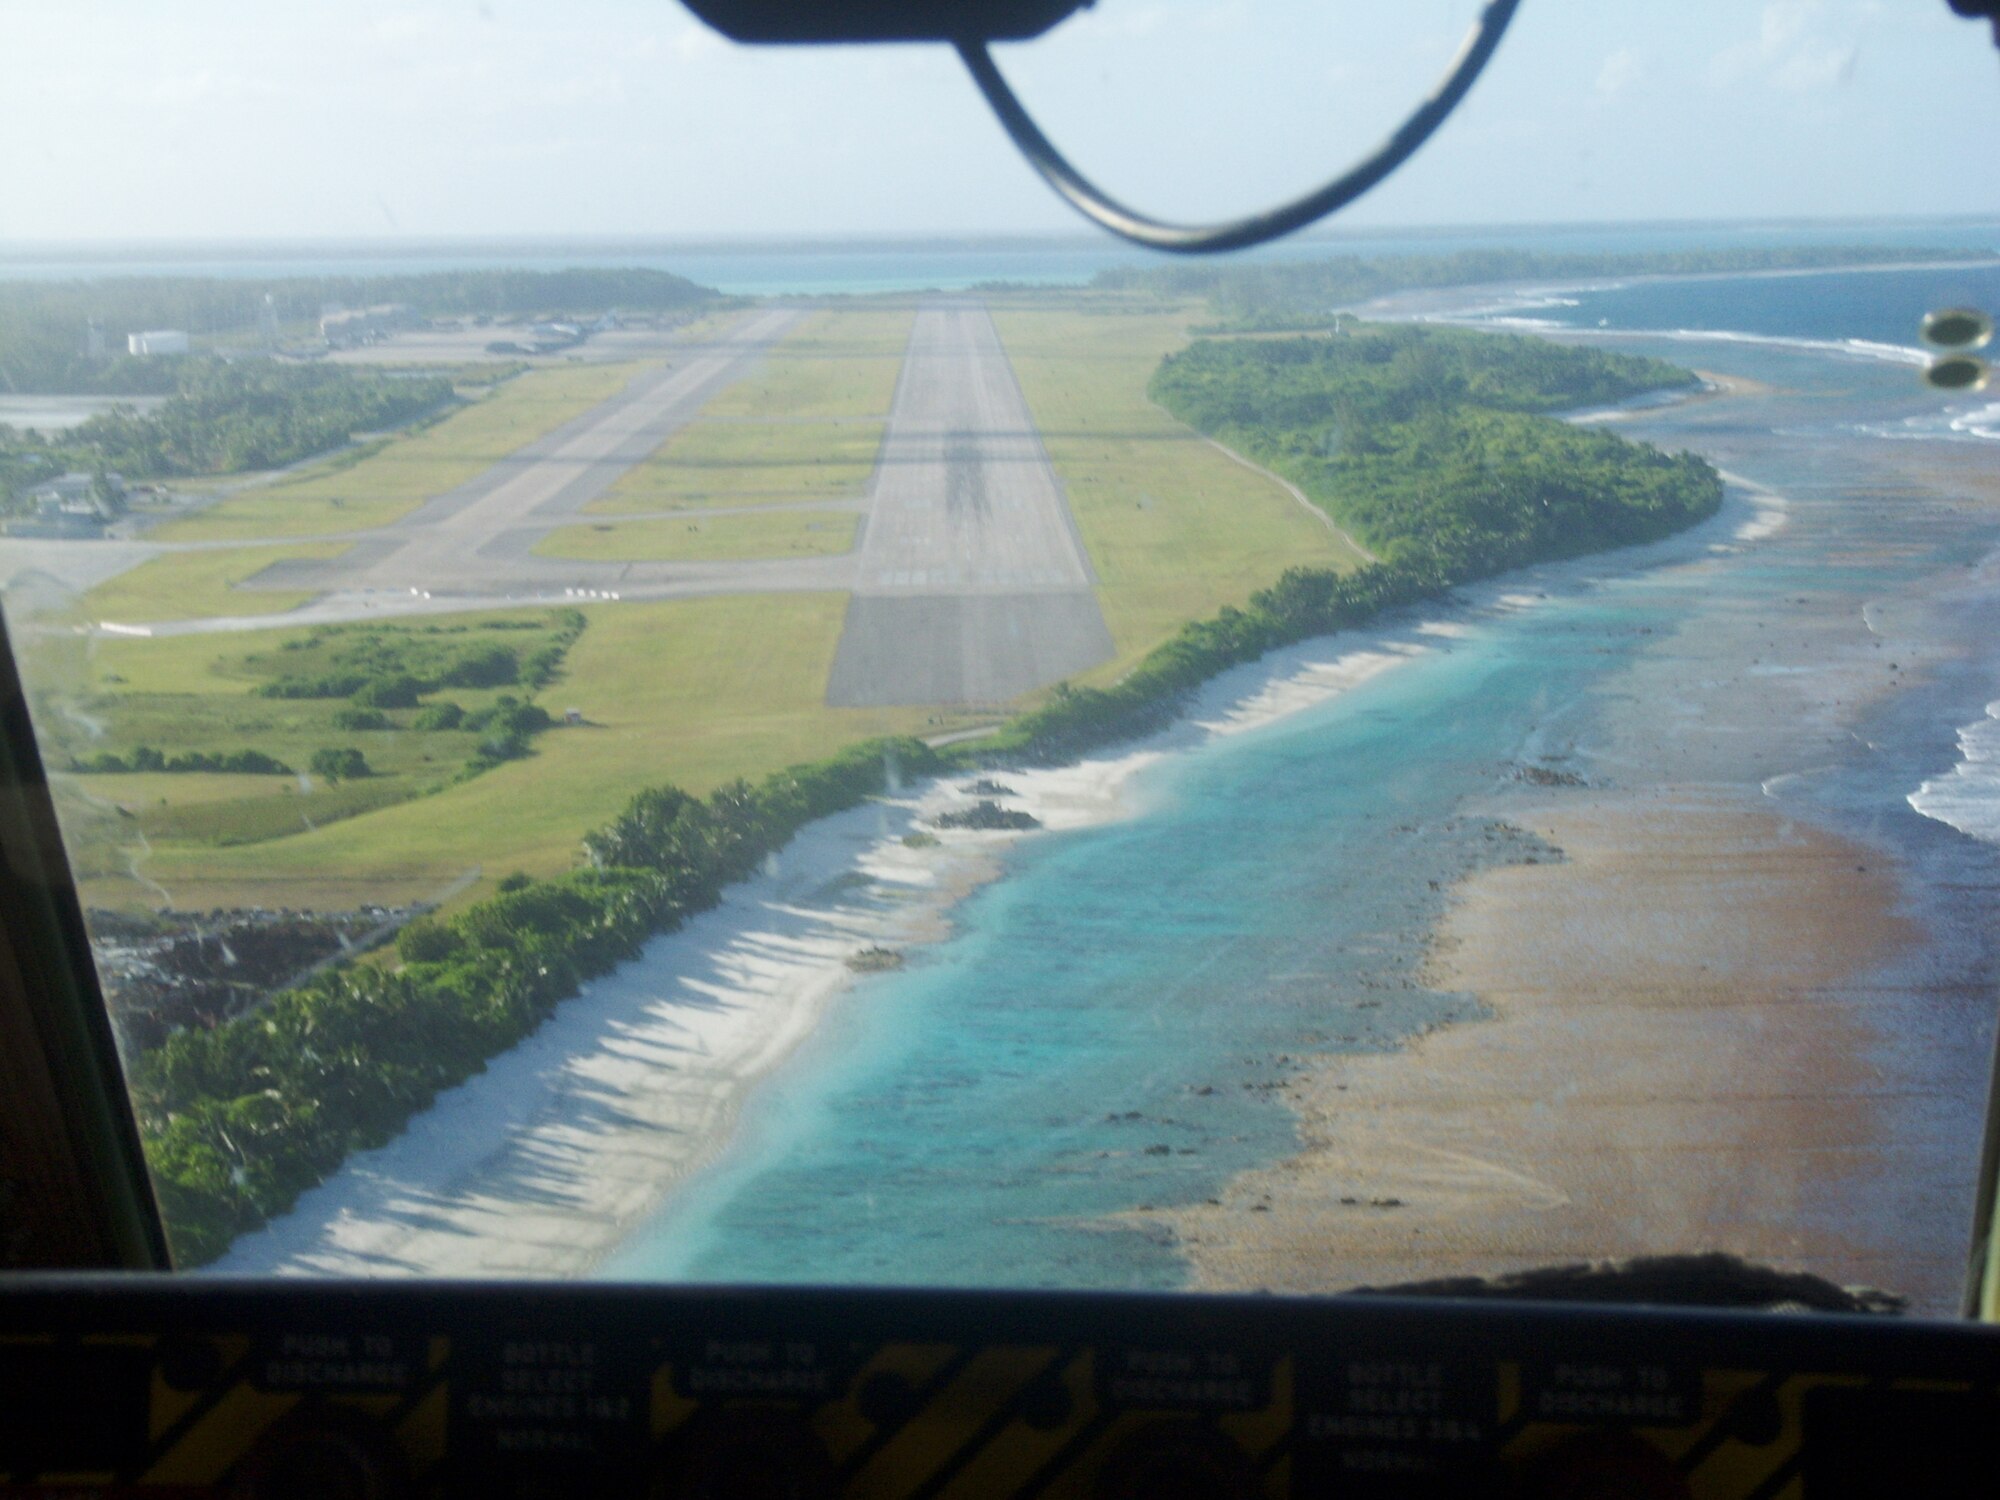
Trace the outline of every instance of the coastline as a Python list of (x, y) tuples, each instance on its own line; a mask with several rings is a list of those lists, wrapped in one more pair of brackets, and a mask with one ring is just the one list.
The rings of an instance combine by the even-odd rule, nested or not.
[[(282, 1215), (240, 1238), (206, 1273), (467, 1276), (577, 1276), (592, 1273), (728, 1147), (744, 1103), (862, 978), (847, 961), (865, 949), (937, 942), (950, 935), (955, 903), (1002, 872), (998, 856), (1024, 833), (929, 828), (937, 812), (980, 800), (978, 772), (933, 780), (806, 827), (758, 876), (729, 889), (718, 907), (651, 941), (638, 958), (588, 985), (534, 1034), (418, 1114), (392, 1143), (354, 1156)], [(1472, 618), (1530, 608), (1605, 571), (1605, 553), (1517, 571), (1370, 625), (1286, 647), (1212, 678), (1157, 733), (1067, 765), (984, 772), (1009, 788), (997, 801), (1030, 813), (1046, 833), (1104, 824), (1133, 814), (1132, 780), (1164, 757), (1286, 720), (1413, 659), (1450, 648)], [(1736, 548), (1782, 522), (1783, 502), (1756, 486), (1733, 481), (1722, 511), (1686, 533), (1612, 556), (1619, 571)], [(937, 840), (912, 848), (903, 838), (920, 828)]]
[[(1967, 653), (1982, 632), (1934, 634), (1915, 617), (1921, 594), (1877, 593), (1867, 581), (1809, 583), (1829, 542), (1846, 569), (1893, 552), (1922, 521), (1917, 493), (1951, 514), (1994, 516), (2000, 485), (1974, 452), (1877, 446), (1844, 489), (1873, 522), (1858, 527), (1817, 488), (1730, 533), (1739, 544), (1803, 524), (1758, 566), (1794, 580), (1778, 591), (1729, 593), (1621, 680), (1577, 760), (1584, 786), (1503, 788), (1477, 808), (1559, 846), (1566, 857), (1481, 870), (1452, 887), (1418, 983), (1475, 998), (1484, 1010), (1388, 1052), (1311, 1055), (1284, 1092), (1298, 1122), (1299, 1150), (1285, 1162), (1238, 1175), (1209, 1203), (1120, 1217), (1177, 1245), (1196, 1289), (1324, 1292), (1605, 1257), (1717, 1248), (1907, 1295), (1915, 1312), (1956, 1316), (1963, 1287), (1992, 1010), (1988, 978), (1965, 938), (1990, 898), (1989, 852), (1879, 799), (1851, 802), (1838, 770), (1862, 750), (1892, 785), (1918, 758), (1888, 715), (1904, 689), (1978, 674)], [(1957, 560), (1927, 582), (1948, 598), (1962, 586)]]
[(1586, 793), (1510, 806), (1507, 815), (1564, 850), (1564, 862), (1501, 866), (1471, 876), (1433, 936), (1425, 983), (1478, 995), (1489, 1016), (1445, 1027), (1396, 1052), (1325, 1058), (1290, 1082), (1302, 1150), (1287, 1162), (1237, 1177), (1217, 1202), (1152, 1217), (1177, 1237), (1198, 1288), (1320, 1292), (1587, 1259), (1717, 1249), (1907, 1293), (1924, 1311), (1950, 1312), (1965, 1267), (1955, 1221), (1899, 1211), (1868, 1222), (1837, 1207), (1915, 1165), (1905, 1106), (1911, 1081), (1885, 1056), (1889, 1027), (1921, 989), (1892, 971), (1917, 945), (1921, 924), (1900, 911), (1896, 875), (1878, 853), (1714, 787), (1686, 784), (1633, 795)]
[[(1575, 964), (1559, 975), (1532, 967), (1565, 942), (1563, 924), (1602, 878), (1642, 909), (1680, 912), (1681, 936), (1731, 913), (1700, 905), (1713, 867), (1677, 881), (1619, 855), (1650, 837), (1638, 800), (1593, 790), (1504, 792), (1485, 812), (1550, 836), (1572, 863), (1492, 869), (1464, 883), (1435, 947), (1434, 986), (1482, 994), (1496, 1019), (1461, 1023), (1379, 1054), (1312, 1059), (1288, 1090), (1306, 1149), (1289, 1162), (1239, 1175), (1212, 1205), (1115, 1215), (1116, 1223), (1173, 1241), (1197, 1286), (1325, 1288), (1473, 1266), (1499, 1270), (1528, 1226), (1561, 1232), (1535, 1241), (1605, 1255), (1622, 1241), (1596, 1232), (1627, 1198), (1559, 1172), (1588, 1159), (1590, 1122), (1572, 1112), (1568, 1137), (1535, 1102), (1574, 1080), (1580, 1057), (1611, 1056), (1642, 1080), (1667, 1042), (1693, 1036), (1732, 1067), (1684, 1080), (1672, 1129), (1637, 1093), (1598, 1110), (1702, 1149), (1710, 1112), (1729, 1104), (1739, 1150), (1756, 1141), (1768, 1223), (1700, 1174), (1654, 1195), (1688, 1224), (1729, 1226), (1728, 1244), (1784, 1257), (1817, 1161), (1842, 1151), (1883, 1163), (1909, 1143), (1891, 1133), (1830, 1142), (1828, 1098), (1866, 1113), (1882, 1079), (1838, 1058), (1882, 1051), (1881, 1027), (1849, 993), (1912, 945), (1916, 919), (1897, 914), (1891, 860), (1772, 809), (1761, 781), (1728, 767), (1678, 765), (1652, 808), (1692, 819), (1760, 899), (1758, 930), (1786, 935), (1756, 996), (1722, 1006), (1691, 983), (1656, 994), (1631, 978), (1619, 1003), (1591, 1015), (1576, 996), (1598, 980)], [(238, 1241), (216, 1272), (581, 1276), (600, 1266), (688, 1180), (723, 1155), (746, 1099), (856, 985), (846, 959), (866, 948), (936, 941), (950, 935), (954, 903), (1002, 870), (998, 855), (1021, 834), (940, 830), (936, 844), (912, 849), (902, 838), (946, 806), (979, 799), (967, 772), (807, 827), (765, 872), (565, 1006), (540, 1032), (415, 1119), (396, 1143), (356, 1157), (277, 1222)], [(1166, 755), (1283, 720), (1463, 635), (1477, 618), (1533, 607), (1604, 578), (1732, 555), (1786, 527), (1789, 501), (1733, 473), (1720, 514), (1659, 544), (1522, 570), (1366, 627), (1289, 647), (1211, 679), (1160, 733), (1064, 767), (990, 772), (1051, 832), (1130, 816), (1133, 778)], [(1489, 1091), (1465, 1100), (1458, 1127), (1502, 1134), (1528, 1119), (1518, 1161), (1405, 1131), (1356, 1150), (1356, 1123), (1445, 1118), (1438, 1060), (1466, 1056), (1507, 1037)], [(1842, 710), (1791, 699), (1786, 677), (1702, 682), (1794, 730), (1806, 721), (1827, 744), (1846, 736), (1853, 709), (1890, 685), (1862, 675), (1868, 626), (1850, 620)], [(1795, 1039), (1794, 1105), (1761, 1100), (1739, 1063), (1760, 1035)], [(1941, 1308), (1959, 1269), (1950, 1244), (1929, 1259), (1919, 1301)], [(1854, 1280), (1883, 1279), (1884, 1247), (1859, 1241), (1841, 1252)], [(1926, 1181), (1934, 1212), (1897, 1219), (1955, 1230), (1949, 1185)], [(1366, 1205), (1360, 1239), (1329, 1270), (1328, 1233), (1357, 1227), (1344, 1196)], [(1407, 1250), (1429, 1240), (1460, 1259), (1413, 1267)], [(1364, 1195), (1353, 1186), (1362, 1157), (1384, 1176)], [(1294, 1212), (1254, 1206), (1281, 1183)], [(1698, 723), (1715, 692), (1696, 692), (1682, 711)], [(1656, 1216), (1631, 1245), (1665, 1248)], [(1676, 699), (1690, 686), (1668, 675), (1652, 684)], [(1819, 1046), (1821, 1027), (1837, 1028), (1847, 1047)], [(1825, 646), (1824, 621), (1804, 620), (1802, 632)], [(1646, 963), (1646, 952), (1627, 944), (1626, 973)], [(1539, 936), (1509, 948), (1500, 928)], [(1763, 1222), (1768, 1240), (1734, 1232)], [(1567, 1055), (1566, 1071), (1533, 1071)]]
[[(242, 1236), (201, 1275), (585, 1276), (611, 1256), (687, 1181), (727, 1150), (745, 1100), (863, 977), (847, 961), (867, 949), (936, 942), (950, 936), (952, 907), (1002, 871), (997, 856), (1024, 833), (930, 828), (937, 813), (983, 800), (978, 772), (937, 779), (808, 826), (758, 875), (729, 889), (717, 907), (648, 943), (639, 957), (586, 986), (535, 1033), (414, 1117), (394, 1142), (353, 1156), (284, 1214)], [(1286, 719), (1449, 641), (1460, 627), (1427, 617), (1302, 642), (1206, 683), (1172, 726), (1107, 754), (1063, 765), (986, 773), (1009, 789), (994, 800), (1032, 814), (1044, 833), (1084, 828), (1131, 815), (1131, 780), (1166, 755)], [(1500, 608), (1533, 602), (1495, 590)], [(904, 841), (919, 829), (936, 843)]]

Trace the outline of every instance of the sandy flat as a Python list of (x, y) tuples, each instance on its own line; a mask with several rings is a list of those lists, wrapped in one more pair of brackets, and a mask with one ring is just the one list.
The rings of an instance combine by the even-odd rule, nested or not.
[(1927, 1002), (1921, 987), (1898, 988), (1883, 972), (1920, 937), (1869, 851), (1712, 790), (1668, 787), (1642, 801), (1575, 796), (1536, 807), (1523, 821), (1567, 852), (1567, 863), (1498, 868), (1472, 877), (1438, 936), (1429, 982), (1483, 996), (1490, 1018), (1442, 1029), (1398, 1053), (1334, 1059), (1293, 1085), (1304, 1150), (1288, 1163), (1239, 1177), (1220, 1202), (1169, 1216), (1203, 1286), (1316, 1291), (1606, 1256), (1727, 1248), (1762, 1260), (1810, 1267), (1847, 1283), (1886, 1284), (1948, 1308), (1964, 1271), (1951, 1174), (1939, 1175), (1912, 1128), (1929, 1081), (1897, 1054), (1897, 1033)]

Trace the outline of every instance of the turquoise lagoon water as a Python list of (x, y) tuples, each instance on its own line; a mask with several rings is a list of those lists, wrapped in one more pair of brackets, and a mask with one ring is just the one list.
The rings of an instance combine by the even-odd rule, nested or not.
[[(1478, 812), (1531, 759), (1617, 776), (1594, 762), (1609, 713), (1634, 714), (1628, 671), (1660, 650), (1749, 650), (1741, 621), (1768, 602), (1811, 597), (1858, 611), (1903, 603), (1949, 664), (1880, 710), (1849, 750), (1811, 765), (1773, 767), (1772, 794), (1799, 813), (1895, 852), (1942, 936), (1921, 961), (1971, 984), (1990, 974), (1992, 943), (1977, 908), (1994, 890), (1993, 845), (1913, 810), (1908, 795), (1955, 764), (1959, 731), (2000, 688), (1984, 596), (1940, 600), (1934, 580), (1993, 553), (1996, 526), (1913, 490), (1907, 517), (1884, 526), (1875, 499), (1909, 449), (1878, 434), (1951, 413), (1905, 366), (1795, 347), (1637, 339), (1629, 346), (1770, 382), (1781, 395), (1649, 412), (1633, 434), (1698, 451), (1796, 500), (1791, 525), (1753, 546), (1730, 539), (1741, 513), (1654, 548), (1522, 575), (1505, 583), (1532, 606), (1466, 600), (1384, 628), (1404, 640), (1417, 619), (1452, 619), (1461, 635), (1335, 699), (1269, 727), (1170, 756), (1141, 774), (1128, 820), (1021, 842), (1006, 856), (1004, 876), (959, 905), (951, 939), (913, 952), (909, 969), (855, 984), (811, 1040), (754, 1095), (732, 1148), (603, 1269), (607, 1276), (708, 1280), (1173, 1287), (1184, 1278), (1174, 1247), (1113, 1214), (1203, 1201), (1234, 1172), (1291, 1155), (1297, 1136), (1279, 1086), (1307, 1054), (1395, 1048), (1426, 1027), (1478, 1018), (1472, 997), (1430, 992), (1417, 979), (1424, 937), (1457, 878), (1484, 863), (1560, 856)], [(1909, 1214), (1951, 1218), (1950, 1188), (1919, 1172), (1907, 1186)], [(1948, 1050), (1963, 1015), (1912, 1026), (1906, 1045)], [(1851, 337), (1816, 305), (1782, 332), (1814, 339)], [(1967, 1132), (1964, 1115), (1932, 1102), (1938, 1132)], [(1839, 1220), (1840, 1204), (1799, 1203), (1802, 1222)], [(1902, 299), (1908, 280), (1883, 272), (1867, 283)], [(1685, 327), (1677, 302), (1651, 327)], [(1977, 444), (1973, 459), (2000, 462), (2000, 448)]]
[(1641, 640), (1630, 605), (1601, 596), (1558, 608), (1462, 612), (1473, 631), (1428, 659), (1387, 673), (1324, 706), (1148, 769), (1137, 786), (1138, 815), (1108, 826), (1027, 840), (1008, 857), (1006, 877), (961, 904), (954, 939), (917, 953), (911, 970), (858, 985), (811, 1044), (760, 1094), (732, 1157), (606, 1270), (608, 1274), (735, 1279), (1167, 1286), (1182, 1274), (1171, 1248), (1100, 1221), (1125, 1208), (1201, 1201), (1234, 1172), (1290, 1153), (1296, 1137), (1277, 1085), (1308, 1053), (1393, 1047), (1417, 1030), (1477, 1013), (1473, 1001), (1415, 985), (1421, 939), (1450, 882), (1480, 862), (1546, 855), (1545, 847), (1456, 809), (1507, 778), (1521, 753), (1558, 735), (1569, 702), (1605, 665), (1604, 640)]

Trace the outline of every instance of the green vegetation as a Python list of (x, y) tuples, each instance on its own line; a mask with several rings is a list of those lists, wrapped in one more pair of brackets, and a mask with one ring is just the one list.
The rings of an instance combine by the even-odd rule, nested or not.
[(156, 410), (145, 414), (122, 408), (96, 416), (62, 437), (61, 448), (71, 452), (74, 467), (113, 470), (133, 479), (231, 473), (287, 465), (346, 443), (354, 433), (397, 427), (437, 410), (454, 399), (450, 381), (433, 377), (388, 377), (337, 366), (240, 363), (200, 359), (179, 361), (175, 393)]
[(134, 624), (214, 617), (277, 614), (298, 607), (315, 596), (310, 592), (238, 588), (278, 561), (336, 558), (347, 550), (346, 542), (173, 552), (161, 555), (86, 592), (79, 603), (91, 620)]
[(1719, 498), (1719, 483), (1705, 462), (1624, 442), (1605, 430), (1575, 427), (1533, 413), (1619, 401), (1644, 392), (1696, 385), (1698, 377), (1661, 362), (1517, 337), (1402, 326), (1331, 338), (1199, 343), (1163, 363), (1152, 388), (1165, 407), (1283, 473), (1388, 559), (1414, 558), (1463, 578), (1659, 536), (1687, 523), (1689, 499)]
[(812, 313), (765, 355), (758, 368), (711, 399), (699, 420), (677, 433), (588, 509), (608, 513), (859, 497), (872, 473), (914, 315), (909, 308), (876, 308)]
[(310, 765), (313, 774), (332, 782), (360, 780), (373, 774), (360, 750), (352, 747), (327, 747), (314, 751)]
[[(676, 276), (652, 270), (582, 269), (548, 272), (490, 269), (379, 277), (299, 277), (262, 280), (150, 278), (0, 284), (0, 386), (18, 393), (170, 394), (175, 388), (175, 360), (128, 357), (123, 351), (127, 332), (165, 328), (185, 330), (206, 343), (240, 342), (260, 328), (267, 298), (281, 328), (302, 334), (315, 328), (322, 306), (362, 307), (401, 302), (420, 315), (548, 316), (615, 309), (636, 313), (683, 312), (713, 301), (719, 294)], [(108, 353), (94, 358), (87, 355), (87, 327), (94, 318), (104, 331)]]
[(703, 411), (707, 418), (750, 418), (764, 423), (861, 417), (884, 418), (890, 409), (914, 315), (913, 308), (874, 308), (831, 310), (812, 314), (766, 354), (760, 369), (718, 394)]
[(599, 561), (710, 561), (767, 559), (838, 554), (852, 550), (859, 518), (857, 514), (808, 510), (716, 515), (566, 527), (550, 533), (533, 550), (543, 556)]
[(74, 761), (67, 769), (80, 774), (167, 773), (179, 774), (294, 775), (292, 768), (261, 752), (246, 749), (227, 753), (194, 751), (170, 756), (153, 746), (139, 745), (126, 757), (108, 751)]
[(476, 478), (538, 436), (551, 431), (620, 392), (639, 368), (631, 365), (578, 365), (524, 372), (485, 397), (420, 430), (230, 497), (195, 515), (160, 527), (150, 535), (164, 541), (240, 541), (271, 537), (307, 537), (383, 526), (400, 518), (426, 500)]
[(1199, 343), (1161, 365), (1153, 390), (1164, 405), (1271, 465), (1362, 536), (1385, 559), (1346, 575), (1295, 567), (1239, 608), (1187, 625), (1113, 687), (1061, 688), (991, 744), (1040, 758), (1059, 759), (1155, 725), (1189, 691), (1223, 669), (1285, 644), (1366, 622), (1381, 612), (1523, 564), (1658, 539), (1714, 513), (1722, 499), (1722, 482), (1709, 464), (1531, 413), (1690, 384), (1695, 377), (1666, 364), (1506, 336), (1401, 328), (1328, 339)]
[(1220, 323), (1205, 331), (1295, 330), (1327, 326), (1336, 310), (1396, 291), (1514, 281), (1548, 281), (1612, 276), (1708, 274), (1965, 259), (1963, 250), (1913, 249), (1879, 246), (1802, 246), (1619, 254), (1586, 253), (1564, 254), (1480, 248), (1443, 256), (1333, 257), (1311, 262), (1259, 263), (1219, 260), (1100, 272), (1095, 285), (1108, 290), (1141, 290), (1172, 297), (1207, 297)]
[[(585, 606), (588, 622), (549, 689), (444, 689), (419, 709), (387, 711), (400, 728), (387, 733), (341, 734), (330, 723), (348, 699), (266, 699), (254, 689), (283, 672), (312, 676), (336, 670), (331, 647), (284, 649), (314, 633), (302, 627), (225, 636), (41, 639), (35, 669), (37, 721), (56, 766), (71, 756), (147, 742), (176, 751), (246, 744), (300, 767), (325, 744), (359, 746), (377, 775), (366, 781), (304, 791), (283, 778), (149, 777), (57, 778), (56, 791), (88, 905), (125, 909), (169, 903), (184, 910), (260, 905), (325, 910), (426, 901), (470, 870), (556, 875), (573, 864), (579, 832), (612, 817), (633, 788), (666, 778), (699, 794), (823, 754), (827, 748), (879, 735), (944, 732), (976, 722), (958, 711), (828, 708), (823, 693), (847, 602), (844, 593), (815, 593)], [(537, 736), (531, 757), (502, 762), (471, 779), (456, 779), (490, 730), (433, 727), (456, 703), (467, 718), (509, 696), (538, 701), (555, 717), (576, 706), (585, 724)], [(454, 627), (550, 615), (452, 616)], [(90, 739), (71, 715), (105, 724), (107, 739)], [(520, 631), (490, 635), (532, 655)], [(425, 636), (447, 650), (464, 635)], [(219, 780), (236, 790), (204, 802)]]
[(356, 1150), (384, 1144), (417, 1110), (535, 1030), (581, 983), (635, 956), (644, 940), (715, 904), (726, 885), (747, 875), (805, 824), (881, 793), (898, 770), (922, 775), (937, 759), (920, 740), (857, 744), (832, 757), (748, 783), (736, 781), (699, 800), (669, 785), (639, 793), (618, 817), (583, 841), (593, 867), (542, 881), (508, 878), (507, 889), (448, 918), (415, 922), (399, 937), (400, 971), (350, 965), (281, 993), (255, 1012), (207, 1030), (181, 1032), (137, 1059), (130, 1080), (160, 1203), (182, 1266), (218, 1257), (234, 1237), (284, 1210)]
[[(441, 791), (531, 754), (535, 738), (553, 723), (547, 709), (523, 698), (557, 676), (586, 622), (579, 612), (563, 610), (454, 620), (447, 624), (339, 626), (228, 637), (102, 641), (84, 691), (57, 699), (50, 688), (38, 689), (38, 716), (49, 764), (87, 776), (87, 785), (57, 781), (74, 860), (85, 879), (101, 881), (156, 853), (197, 863), (236, 848), (254, 860), (257, 846), (324, 829), (348, 818)], [(236, 904), (271, 904), (267, 885)], [(454, 697), (429, 701), (424, 696), (448, 687)], [(308, 769), (313, 780), (302, 783), (291, 772)]]
[(860, 497), (873, 470), (885, 425), (880, 421), (783, 423), (701, 421), (692, 422), (585, 509), (590, 512), (609, 513), (685, 509), (713, 505), (742, 505)]
[(286, 639), (275, 652), (256, 652), (242, 658), (242, 672), (262, 679), (254, 690), (259, 696), (284, 699), (347, 698), (376, 709), (416, 707), (420, 696), (447, 688), (540, 687), (549, 682), (587, 621), (581, 612), (569, 609), (528, 617), (489, 617), (470, 623), (323, 626)]
[(1363, 560), (1344, 538), (1291, 497), (1279, 483), (1234, 461), (1147, 397), (1147, 381), (1165, 356), (1186, 344), (1187, 310), (1103, 295), (1041, 294), (994, 301), (994, 319), (1099, 578), (1098, 597), (1119, 655), (1090, 680), (1114, 681), (1189, 620), (1245, 600), (1291, 565), (1347, 570)]

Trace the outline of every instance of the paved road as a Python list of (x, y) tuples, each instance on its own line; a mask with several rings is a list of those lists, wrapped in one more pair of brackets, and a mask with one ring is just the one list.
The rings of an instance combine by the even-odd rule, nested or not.
[(1089, 668), (1114, 654), (1093, 590), (1094, 574), (991, 317), (977, 301), (953, 300), (924, 305), (916, 317), (871, 490), (854, 587), (826, 698), (834, 705), (999, 703)]
[(826, 695), (832, 705), (997, 705), (1108, 660), (1114, 649), (1093, 592), (1094, 575), (992, 320), (978, 301), (953, 297), (925, 303), (916, 316), (874, 475), (863, 501), (809, 504), (863, 512), (859, 545), (850, 555), (753, 562), (592, 562), (539, 557), (531, 549), (653, 452), (790, 328), (801, 314), (785, 308), (756, 314), (714, 343), (638, 380), (624, 392), (388, 527), (354, 534), (343, 557), (277, 562), (250, 581), (249, 588), (319, 593), (313, 604), (276, 615), (163, 623), (150, 628), (159, 635), (337, 622), (610, 595), (631, 600), (786, 591), (846, 591), (852, 596)]
[(529, 558), (526, 550), (538, 536), (567, 522), (693, 418), (723, 386), (742, 376), (767, 347), (785, 334), (801, 315), (793, 309), (773, 309), (749, 318), (714, 343), (664, 369), (641, 376), (619, 395), (527, 445), (468, 483), (427, 502), (385, 532), (358, 542), (340, 559), (279, 562), (253, 580), (258, 588), (464, 592), (495, 589), (562, 587), (573, 567)]

